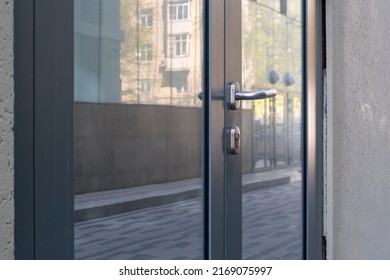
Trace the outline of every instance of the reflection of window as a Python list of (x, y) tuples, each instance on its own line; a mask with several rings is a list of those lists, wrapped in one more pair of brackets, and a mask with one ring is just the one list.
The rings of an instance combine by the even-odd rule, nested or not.
[(152, 60), (153, 54), (152, 44), (145, 44), (140, 47), (138, 58), (139, 56), (139, 61), (143, 62), (150, 61)]
[(140, 91), (141, 93), (150, 94), (152, 93), (153, 88), (153, 84), (152, 80), (147, 79), (143, 79), (139, 81), (139, 85)]
[(147, 10), (142, 10), (141, 13), (140, 18), (141, 22), (141, 26), (144, 27), (152, 27), (153, 23), (153, 18), (152, 9), (145, 9)]
[(177, 93), (187, 93), (188, 91), (188, 84), (187, 77), (176, 77), (178, 78), (174, 81)]
[(169, 20), (182, 20), (189, 19), (189, 2), (181, 2), (183, 3), (169, 4), (168, 7), (168, 14)]
[(190, 35), (187, 34), (183, 35), (177, 35), (169, 36), (169, 42), (168, 40), (169, 48), (169, 56), (171, 57), (175, 57), (188, 56), (189, 54), (189, 36)]
[(98, 0), (85, 0), (81, 1), (81, 6), (80, 17), (81, 21), (99, 25), (101, 20), (101, 10), (100, 1)]

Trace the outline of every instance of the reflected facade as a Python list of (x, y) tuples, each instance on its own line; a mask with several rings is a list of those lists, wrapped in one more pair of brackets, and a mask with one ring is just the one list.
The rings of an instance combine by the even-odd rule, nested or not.
[(197, 93), (202, 92), (202, 64), (203, 26), (202, 1), (183, 1), (167, 0), (163, 1), (141, 0), (116, 0), (112, 1), (96, 0), (77, 0), (75, 8), (75, 101), (105, 103), (148, 104), (171, 105), (193, 107), (200, 107), (202, 103), (197, 97)]
[(202, 103), (197, 96), (202, 90), (203, 7), (201, 0), (75, 0), (75, 139), (75, 259), (203, 259), (203, 218), (202, 207), (203, 191), (201, 183)]

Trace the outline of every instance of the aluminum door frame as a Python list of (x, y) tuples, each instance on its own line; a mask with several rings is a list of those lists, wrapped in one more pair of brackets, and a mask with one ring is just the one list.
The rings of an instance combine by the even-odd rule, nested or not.
[(232, 111), (227, 109), (227, 104), (225, 98), (226, 83), (236, 81), (241, 82), (241, 53), (235, 50), (241, 50), (241, 1), (229, 0), (214, 0), (208, 2), (208, 13), (209, 32), (207, 37), (208, 63), (208, 101), (205, 105), (206, 117), (205, 127), (207, 132), (206, 155), (206, 186), (208, 197), (206, 197), (208, 204), (208, 229), (206, 233), (208, 245), (206, 259), (241, 259), (242, 249), (242, 232), (241, 228), (242, 216), (241, 199), (242, 195), (241, 188), (242, 183), (241, 160), (241, 153), (233, 155), (227, 152), (227, 138), (228, 129), (237, 125), (241, 126), (241, 110)]
[(303, 0), (304, 13), (303, 52), (304, 77), (303, 85), (304, 93), (303, 98), (304, 112), (303, 116), (304, 132), (303, 156), (304, 202), (304, 259), (323, 259), (323, 243), (322, 239), (323, 233), (323, 118), (324, 114), (323, 105), (323, 55), (325, 51), (323, 48), (323, 42), (325, 34), (323, 27), (324, 25), (323, 18), (325, 10), (325, 0)]
[(15, 1), (14, 13), (15, 21), (15, 259), (72, 259), (74, 254), (73, 205), (73, 43), (73, 1), (51, 0), (37, 0), (33, 1)]
[(225, 18), (224, 14), (225, 8), (225, 0), (206, 1), (208, 11), (206, 11), (208, 24), (206, 40), (206, 47), (208, 66), (206, 76), (207, 101), (204, 106), (206, 112), (204, 127), (206, 132), (205, 159), (205, 180), (206, 222), (207, 226), (205, 232), (206, 242), (205, 259), (225, 259), (226, 249), (226, 223), (225, 214), (226, 202), (225, 198), (226, 194), (225, 189), (226, 177), (225, 179), (226, 170), (225, 166), (226, 162), (225, 143), (226, 138), (225, 127), (225, 77)]

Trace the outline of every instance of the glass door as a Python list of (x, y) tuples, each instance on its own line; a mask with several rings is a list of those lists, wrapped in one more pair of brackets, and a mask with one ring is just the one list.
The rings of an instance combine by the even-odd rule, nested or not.
[(303, 1), (217, 0), (76, 0), (74, 5), (75, 25), (74, 41), (75, 175), (74, 183), (75, 225), (75, 259), (302, 259), (304, 244), (304, 190), (302, 181), (303, 163), (303, 51)]
[(242, 255), (243, 259), (303, 259), (303, 195), (301, 150), (302, 136), (302, 79), (303, 69), (302, 65), (303, 9), (301, 0), (259, 1), (244, 0), (241, 7), (242, 69), (242, 88), (254, 91), (264, 88), (275, 88), (278, 94), (270, 99), (247, 101), (242, 102), (243, 128), (247, 128), (243, 135), (249, 139), (243, 143), (253, 143), (242, 148), (247, 151), (243, 156), (243, 167), (242, 226), (243, 242)]
[(236, 83), (234, 91), (236, 106), (229, 106), (231, 98), (227, 97), (225, 124), (227, 128), (238, 126), (240, 134), (240, 151), (236, 153), (227, 151), (226, 160), (226, 248), (225, 257), (229, 259), (304, 259), (304, 189), (302, 177), (303, 165), (302, 159), (303, 127), (303, 64), (303, 5), (301, 0), (275, 1), (245, 0), (241, 1), (227, 0), (225, 4), (225, 71), (227, 94), (231, 94), (230, 84)]
[(242, 88), (254, 91), (266, 88), (275, 88), (277, 95), (269, 99), (244, 101), (242, 105), (243, 123), (243, 137), (247, 137), (249, 145), (241, 147), (248, 152), (243, 153), (243, 161), (242, 194), (242, 226), (243, 242), (242, 255), (243, 259), (303, 259), (303, 195), (301, 150), (302, 136), (302, 85), (303, 69), (302, 65), (303, 9), (302, 0), (258, 1), (243, 0), (241, 9), (242, 69)]
[(75, 214), (75, 259), (204, 259), (204, 196), (202, 163), (203, 147), (202, 141), (203, 104), (199, 94), (204, 91), (204, 9), (202, 0), (74, 0), (74, 51), (75, 55), (74, 72), (75, 86), (74, 90), (75, 160), (74, 196)]

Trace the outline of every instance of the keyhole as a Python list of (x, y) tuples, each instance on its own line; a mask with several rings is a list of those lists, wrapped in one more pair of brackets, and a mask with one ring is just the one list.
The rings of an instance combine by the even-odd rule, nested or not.
[(235, 133), (235, 147), (237, 152), (239, 151), (240, 147), (240, 135), (237, 131), (237, 133)]
[(239, 127), (236, 126), (236, 127), (229, 128), (229, 150), (230, 154), (238, 154), (240, 150), (240, 141), (241, 133)]

